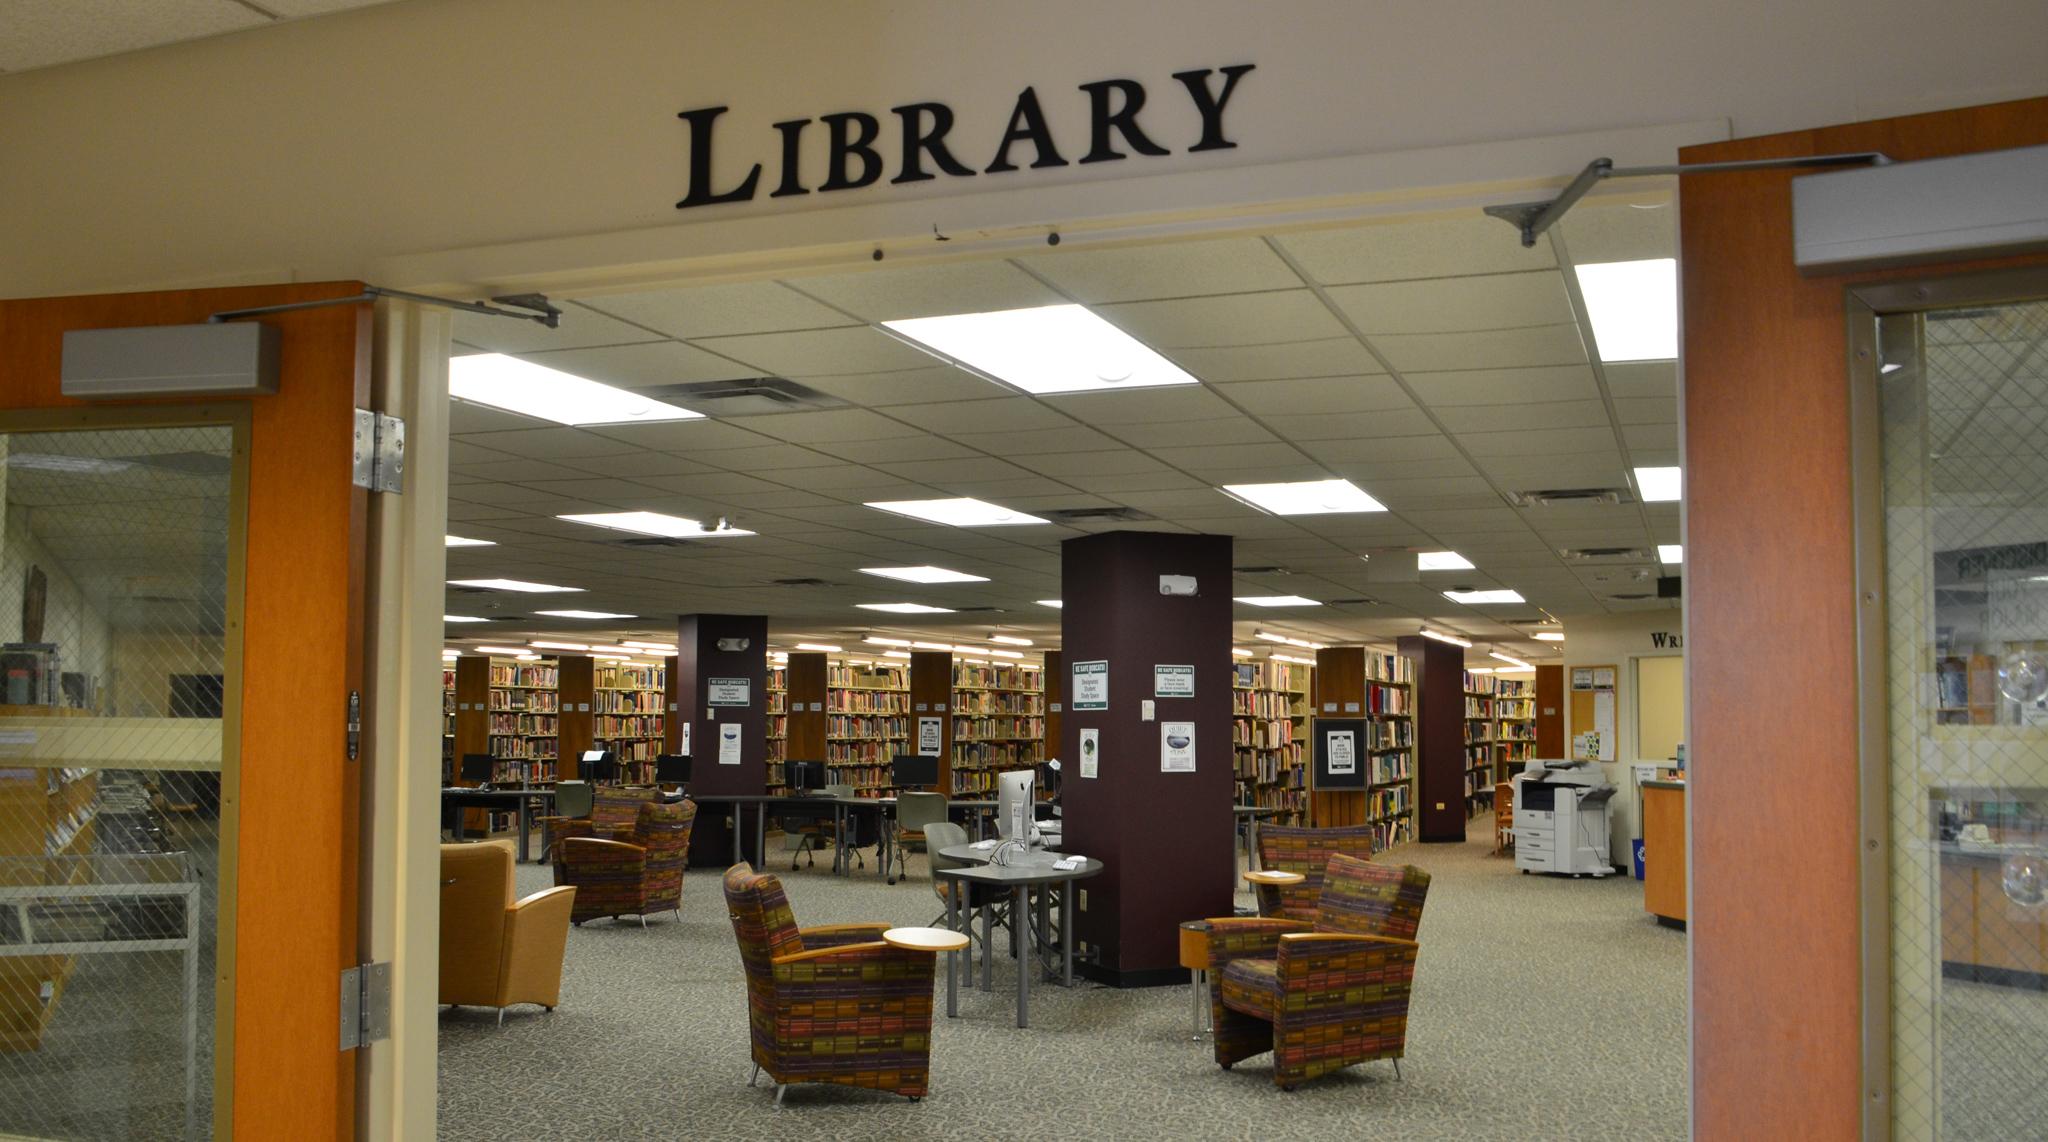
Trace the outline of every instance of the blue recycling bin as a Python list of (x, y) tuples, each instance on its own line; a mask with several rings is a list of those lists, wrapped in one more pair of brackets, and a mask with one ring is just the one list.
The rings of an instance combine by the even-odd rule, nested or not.
[(1640, 881), (1645, 879), (1645, 855), (1646, 851), (1645, 842), (1642, 838), (1636, 838), (1631, 841), (1633, 873), (1634, 878)]

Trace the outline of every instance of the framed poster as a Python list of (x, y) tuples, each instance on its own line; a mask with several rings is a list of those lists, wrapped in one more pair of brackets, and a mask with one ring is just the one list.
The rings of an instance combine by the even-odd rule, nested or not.
[(712, 677), (706, 680), (707, 706), (744, 707), (750, 705), (750, 679), (745, 677), (733, 678)]
[(1161, 772), (1195, 772), (1195, 722), (1161, 722)]
[(1105, 659), (1085, 662), (1075, 662), (1072, 666), (1070, 709), (1075, 711), (1090, 710), (1106, 710), (1108, 706), (1108, 663)]
[(919, 717), (918, 722), (918, 755), (924, 757), (937, 757), (941, 755), (942, 729), (942, 719), (935, 717)]
[(1365, 747), (1370, 740), (1368, 720), (1361, 718), (1345, 719), (1318, 717), (1312, 725), (1312, 767), (1310, 775), (1311, 788), (1318, 790), (1362, 790), (1368, 787), (1368, 766), (1365, 761)]

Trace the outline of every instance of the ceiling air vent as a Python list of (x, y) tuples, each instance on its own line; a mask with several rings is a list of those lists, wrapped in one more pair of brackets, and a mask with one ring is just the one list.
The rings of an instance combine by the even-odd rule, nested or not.
[(1559, 548), (1559, 553), (1566, 561), (1615, 563), (1622, 562), (1642, 562), (1652, 558), (1651, 554), (1642, 548), (1625, 546), (1599, 547)]
[(784, 377), (750, 377), (715, 381), (679, 383), (633, 390), (652, 399), (683, 406), (710, 416), (720, 417), (845, 408), (850, 406), (848, 402)]
[(1609, 595), (1610, 599), (1618, 601), (1634, 601), (1651, 599), (1656, 597), (1653, 593), (1643, 592), (1632, 592)]
[(652, 536), (643, 536), (623, 539), (615, 541), (619, 545), (639, 548), (656, 547), (668, 547), (681, 548), (694, 546), (689, 539), (678, 537)]
[(1351, 598), (1337, 598), (1326, 600), (1326, 605), (1382, 605), (1382, 601), (1372, 597), (1353, 597)]
[(1148, 521), (1158, 518), (1135, 508), (1120, 506), (1090, 507), (1046, 510), (1040, 513), (1044, 518), (1056, 523), (1125, 522)]
[(819, 578), (811, 577), (795, 577), (770, 580), (770, 585), (789, 587), (832, 587), (845, 585)]
[(1545, 507), (1576, 504), (1620, 504), (1632, 502), (1632, 496), (1626, 488), (1598, 487), (1531, 490), (1507, 493), (1508, 501), (1518, 507)]

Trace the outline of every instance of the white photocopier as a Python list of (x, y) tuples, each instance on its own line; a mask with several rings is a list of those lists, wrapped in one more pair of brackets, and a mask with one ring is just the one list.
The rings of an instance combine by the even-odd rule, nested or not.
[(1616, 791), (1598, 768), (1579, 761), (1531, 760), (1524, 771), (1513, 777), (1513, 823), (1516, 867), (1522, 871), (1601, 876), (1612, 874), (1607, 803)]

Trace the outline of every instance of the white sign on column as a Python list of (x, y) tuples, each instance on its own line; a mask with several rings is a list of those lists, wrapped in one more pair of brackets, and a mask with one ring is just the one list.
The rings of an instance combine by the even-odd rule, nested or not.
[(741, 765), (741, 723), (725, 722), (718, 726), (719, 736), (718, 765)]

